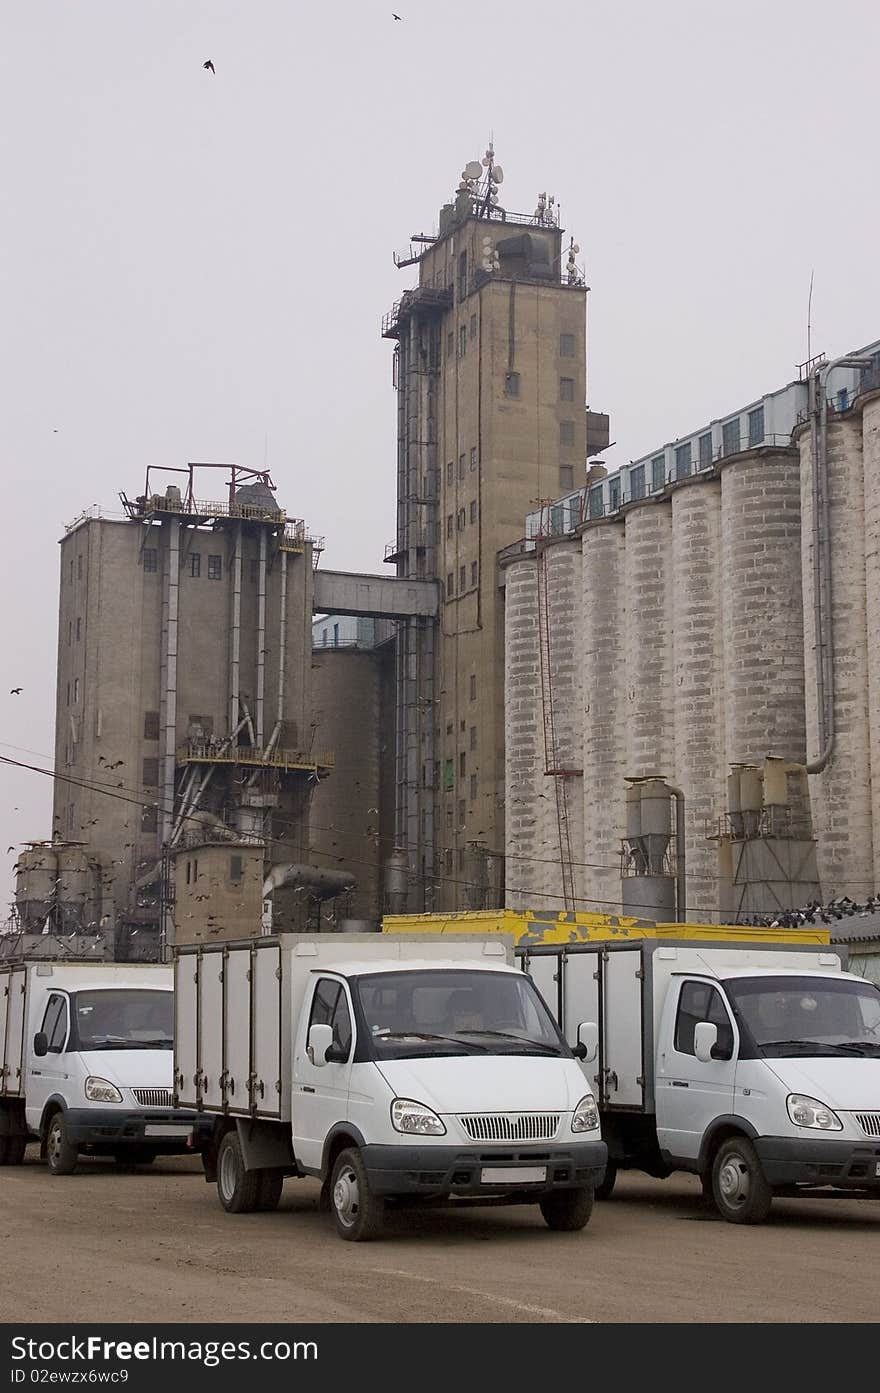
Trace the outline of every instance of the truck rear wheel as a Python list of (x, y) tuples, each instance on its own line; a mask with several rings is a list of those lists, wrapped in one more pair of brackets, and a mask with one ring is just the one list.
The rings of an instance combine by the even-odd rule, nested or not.
[(744, 1224), (762, 1223), (767, 1217), (772, 1203), (772, 1192), (764, 1176), (757, 1153), (751, 1142), (743, 1136), (733, 1136), (722, 1142), (714, 1158), (712, 1169), (712, 1192), (715, 1206), (721, 1216), (729, 1222)]
[(250, 1213), (259, 1207), (260, 1183), (260, 1171), (248, 1171), (245, 1167), (237, 1131), (229, 1131), (223, 1137), (219, 1147), (217, 1163), (217, 1188), (221, 1204), (228, 1213)]
[(605, 1174), (601, 1183), (595, 1187), (594, 1195), (597, 1200), (606, 1200), (611, 1197), (616, 1181), (618, 1170), (617, 1164), (613, 1161), (609, 1159), (606, 1164)]
[(49, 1120), (46, 1135), (46, 1156), (49, 1172), (54, 1176), (73, 1174), (78, 1161), (78, 1150), (69, 1140), (64, 1112), (56, 1111)]
[(258, 1198), (256, 1206), (257, 1211), (268, 1212), (273, 1211), (277, 1208), (282, 1191), (284, 1177), (282, 1173), (269, 1170), (258, 1171)]
[(591, 1215), (594, 1197), (594, 1190), (588, 1186), (579, 1188), (554, 1191), (544, 1197), (540, 1202), (540, 1209), (547, 1226), (555, 1231), (578, 1231), (585, 1227)]
[(351, 1241), (367, 1241), (376, 1237), (381, 1230), (384, 1218), (385, 1205), (383, 1198), (374, 1194), (371, 1190), (360, 1152), (355, 1148), (348, 1148), (340, 1153), (334, 1165), (331, 1180), (331, 1203), (334, 1220), (339, 1237)]

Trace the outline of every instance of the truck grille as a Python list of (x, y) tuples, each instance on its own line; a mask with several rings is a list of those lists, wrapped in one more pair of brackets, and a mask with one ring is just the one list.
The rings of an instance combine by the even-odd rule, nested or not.
[(468, 1136), (474, 1141), (535, 1141), (552, 1139), (558, 1130), (560, 1119), (560, 1114), (526, 1113), (496, 1113), (492, 1114), (462, 1115), (459, 1119)]
[(858, 1124), (866, 1135), (871, 1137), (880, 1138), (880, 1112), (870, 1112), (866, 1113), (855, 1113), (854, 1115)]
[(137, 1101), (141, 1106), (148, 1107), (167, 1108), (172, 1106), (172, 1090), (165, 1088), (136, 1088), (132, 1090)]

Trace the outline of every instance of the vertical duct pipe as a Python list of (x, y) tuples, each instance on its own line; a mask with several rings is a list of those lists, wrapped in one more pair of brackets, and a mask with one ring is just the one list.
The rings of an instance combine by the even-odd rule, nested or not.
[(160, 783), (161, 797), (161, 841), (165, 843), (169, 841), (173, 819), (176, 759), (178, 614), (179, 610), (179, 519), (171, 518), (168, 523), (168, 545), (166, 599), (163, 617), (164, 674), (162, 752), (163, 771)]
[(680, 788), (667, 783), (668, 788), (675, 801), (676, 868), (676, 922), (683, 923), (687, 922), (686, 887), (685, 796)]
[(230, 732), (235, 730), (239, 723), (240, 667), (241, 593), (242, 565), (241, 550), (242, 526), (240, 522), (235, 526), (233, 546), (233, 578), (231, 627), (230, 638), (230, 665), (229, 718), (228, 727)]
[(264, 737), (265, 653), (266, 615), (266, 577), (267, 541), (265, 528), (261, 526), (259, 541), (257, 640), (256, 667), (256, 703), (255, 712), (257, 749), (262, 750)]

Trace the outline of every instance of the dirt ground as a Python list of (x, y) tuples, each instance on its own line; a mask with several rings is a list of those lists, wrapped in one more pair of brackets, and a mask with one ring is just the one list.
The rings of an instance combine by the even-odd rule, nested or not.
[(318, 1211), (316, 1182), (288, 1180), (276, 1214), (226, 1215), (194, 1159), (170, 1159), (130, 1172), (102, 1162), (84, 1161), (74, 1177), (51, 1178), (31, 1147), (24, 1167), (0, 1170), (0, 1321), (241, 1322), (876, 1322), (880, 1308), (876, 1255), (880, 1232), (880, 1203), (864, 1200), (777, 1200), (765, 1226), (731, 1226), (703, 1211), (696, 1181), (684, 1175), (660, 1182), (634, 1173), (621, 1176), (613, 1199), (596, 1205), (588, 1228), (577, 1234), (551, 1233), (534, 1207), (409, 1210), (389, 1217), (384, 1237), (374, 1243), (349, 1244), (336, 1237), (330, 1217)]

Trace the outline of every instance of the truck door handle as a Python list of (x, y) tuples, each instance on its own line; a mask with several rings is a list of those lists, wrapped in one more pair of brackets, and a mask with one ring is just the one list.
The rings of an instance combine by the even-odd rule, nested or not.
[(315, 1094), (315, 1089), (313, 1086), (303, 1085), (301, 1089), (302, 1092), (306, 1093)]
[(674, 1087), (685, 1088), (689, 1087), (689, 1082), (673, 1080), (670, 1085)]

